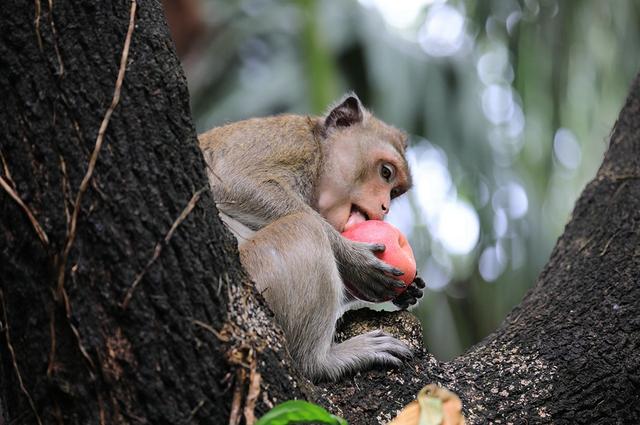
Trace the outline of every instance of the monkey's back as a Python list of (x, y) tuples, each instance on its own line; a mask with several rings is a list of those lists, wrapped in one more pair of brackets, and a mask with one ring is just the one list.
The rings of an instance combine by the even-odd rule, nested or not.
[(291, 115), (281, 115), (270, 117), (249, 119), (214, 128), (200, 135), (199, 140), (200, 146), (212, 171), (223, 184), (248, 179), (257, 184), (274, 183), (285, 186), (300, 194), (308, 201), (313, 194), (313, 184), (319, 171), (322, 153), (320, 142), (315, 135), (318, 124), (318, 119), (305, 116)]

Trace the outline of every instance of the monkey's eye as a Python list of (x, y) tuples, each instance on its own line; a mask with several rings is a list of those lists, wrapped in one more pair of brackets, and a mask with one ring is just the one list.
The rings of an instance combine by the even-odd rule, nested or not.
[(387, 163), (383, 163), (381, 166), (380, 170), (380, 174), (382, 178), (388, 182), (392, 181), (395, 176), (395, 167), (392, 165)]
[(392, 189), (390, 195), (392, 199), (393, 199), (401, 195), (404, 192), (399, 188), (397, 187)]

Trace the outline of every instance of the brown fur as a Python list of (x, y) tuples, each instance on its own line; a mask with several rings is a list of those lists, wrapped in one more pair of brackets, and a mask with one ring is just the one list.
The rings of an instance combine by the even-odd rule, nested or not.
[(347, 240), (317, 210), (319, 196), (323, 195), (322, 182), (359, 197), (368, 214), (380, 219), (388, 210), (384, 193), (388, 188), (378, 175), (381, 155), (397, 157), (398, 181), (395, 190), (404, 191), (411, 185), (405, 158), (406, 138), (402, 132), (378, 120), (365, 110), (355, 96), (349, 95), (324, 117), (310, 117), (290, 115), (251, 119), (212, 129), (200, 136), (200, 145), (208, 166), (208, 175), (221, 218), (238, 239), (241, 261), (264, 296), (286, 334), (291, 354), (305, 374), (313, 379), (337, 379), (344, 374), (375, 363), (397, 363), (411, 352), (403, 343), (379, 331), (363, 334), (339, 344), (333, 342), (335, 323), (354, 297), (346, 291), (343, 280), (350, 282), (362, 298), (375, 302), (389, 299), (401, 283), (389, 275), (399, 272), (378, 260), (372, 253), (381, 247)]

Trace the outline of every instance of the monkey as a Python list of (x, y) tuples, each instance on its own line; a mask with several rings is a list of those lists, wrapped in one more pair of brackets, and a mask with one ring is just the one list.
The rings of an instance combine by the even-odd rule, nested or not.
[(346, 375), (377, 364), (399, 365), (412, 354), (407, 345), (381, 330), (361, 334), (339, 343), (334, 342), (336, 323), (345, 311), (367, 302), (376, 303), (391, 300), (402, 309), (416, 303), (425, 285), (419, 277), (399, 297), (396, 290), (405, 284), (397, 279), (403, 272), (377, 259), (374, 253), (384, 251), (384, 245), (355, 242), (340, 236), (344, 229), (364, 220), (383, 220), (389, 212), (391, 201), (408, 190), (412, 183), (405, 155), (407, 137), (405, 133), (379, 120), (364, 108), (355, 93), (348, 93), (323, 116), (282, 115), (244, 120), (211, 129), (199, 136), (199, 144), (205, 159), (210, 186), (221, 219), (237, 239), (241, 263), (264, 297), (284, 332), (289, 352), (303, 374), (314, 381), (327, 380), (336, 381)]

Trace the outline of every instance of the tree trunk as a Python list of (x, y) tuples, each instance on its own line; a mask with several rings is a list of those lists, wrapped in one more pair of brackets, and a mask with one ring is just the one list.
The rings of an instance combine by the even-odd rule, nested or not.
[(1, 140), (0, 220), (0, 423), (224, 423), (258, 416), (272, 405), (289, 398), (308, 398), (344, 415), (352, 424), (383, 423), (411, 400), (422, 386), (435, 381), (460, 394), (469, 423), (640, 423), (640, 83), (637, 79), (612, 135), (610, 147), (597, 177), (587, 187), (537, 284), (494, 334), (460, 358), (441, 364), (420, 347), (420, 327), (410, 314), (353, 312), (345, 321), (345, 335), (356, 326), (382, 326), (412, 342), (417, 354), (402, 370), (362, 372), (340, 383), (313, 386), (293, 369), (280, 331), (239, 265), (235, 243), (220, 223), (209, 190), (191, 119), (185, 81), (168, 35), (159, 1), (127, 2), (9, 2), (0, 9)]
[[(2, 184), (0, 188), (0, 256), (1, 384), (0, 410), (7, 423), (227, 423), (235, 392), (240, 394), (250, 382), (259, 382), (272, 400), (305, 395), (292, 386), (281, 335), (269, 323), (270, 314), (255, 296), (239, 264), (235, 244), (217, 218), (189, 110), (189, 98), (183, 73), (173, 50), (159, 1), (55, 2), (11, 2), (0, 7), (0, 65)], [(120, 98), (109, 116), (127, 37), (130, 43)], [(280, 381), (272, 382), (270, 373), (258, 374), (267, 365)], [(100, 127), (109, 119), (100, 149)]]

